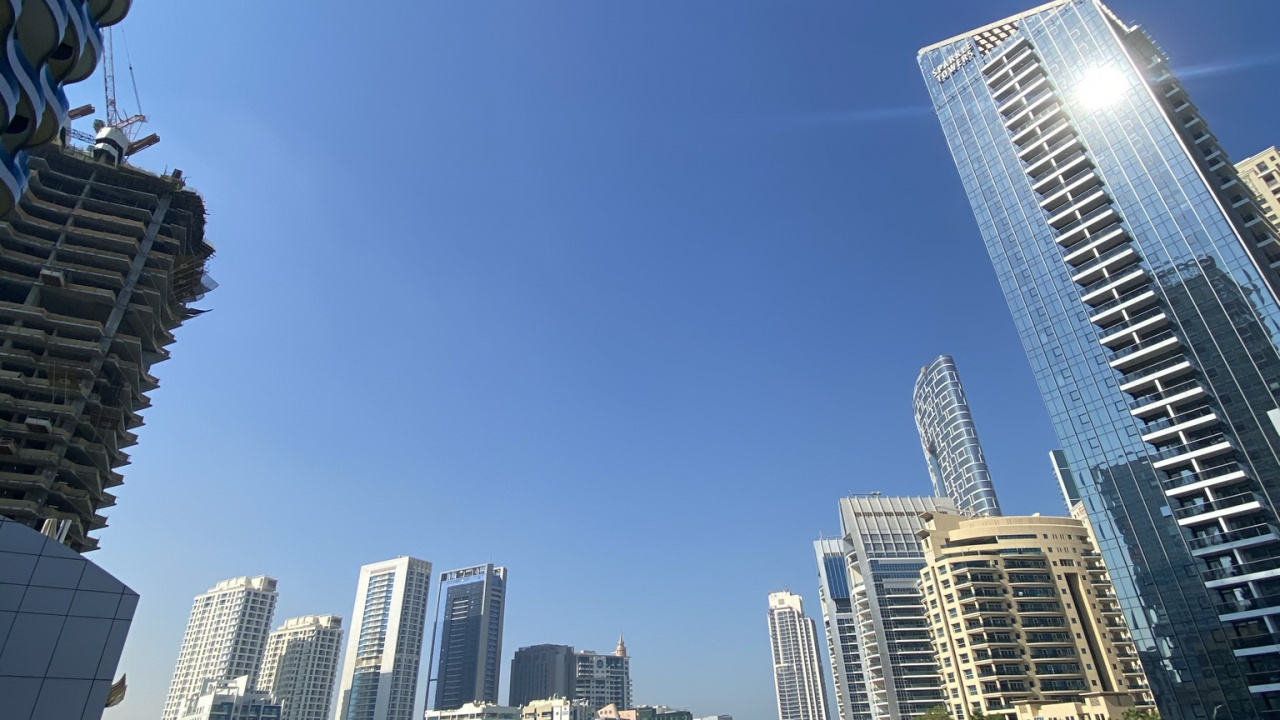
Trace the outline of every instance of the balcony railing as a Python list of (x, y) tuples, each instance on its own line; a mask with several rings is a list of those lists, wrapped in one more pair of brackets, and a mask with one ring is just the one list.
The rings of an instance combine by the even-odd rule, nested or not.
[(1192, 550), (1203, 549), (1239, 541), (1271, 535), (1277, 535), (1277, 528), (1267, 523), (1263, 523), (1244, 528), (1196, 537), (1188, 542)]
[(1200, 387), (1196, 380), (1193, 379), (1182, 382), (1160, 391), (1136, 397), (1129, 404), (1130, 410), (1134, 410), (1166, 398), (1172, 397), (1192, 389)]
[(1163, 482), (1166, 492), (1202, 482), (1224, 477), (1242, 471), (1242, 467), (1234, 460), (1204, 469), (1198, 472), (1185, 471), (1177, 474), (1169, 474)]
[(1142, 430), (1144, 436), (1172, 427), (1186, 423), (1200, 418), (1214, 415), (1213, 409), (1207, 406), (1203, 406), (1172, 416), (1164, 416), (1146, 424)]
[(1229, 638), (1229, 644), (1235, 650), (1241, 650), (1272, 645), (1280, 645), (1280, 634), (1273, 633), (1271, 634), (1264, 634), (1252, 635), (1241, 637)]
[(1113, 363), (1132, 355), (1140, 351), (1148, 349), (1177, 336), (1170, 330), (1164, 331), (1148, 337), (1137, 343), (1120, 349), (1113, 352), (1111, 359)]
[(1215, 607), (1217, 614), (1222, 615), (1276, 607), (1280, 607), (1280, 593), (1253, 598), (1233, 599), (1217, 603)]
[(1230, 444), (1230, 440), (1223, 434), (1219, 433), (1208, 437), (1199, 439), (1183, 444), (1170, 446), (1150, 455), (1153, 462), (1158, 462), (1176, 457), (1202, 449), (1225, 443)]
[(1280, 568), (1280, 557), (1270, 558), (1208, 570), (1201, 574), (1206, 581), (1226, 579)]
[(1163, 308), (1159, 307), (1145, 309), (1141, 312), (1128, 320), (1100, 329), (1100, 337), (1109, 337), (1126, 329), (1135, 326), (1152, 319), (1161, 316), (1164, 312)]
[(1251, 492), (1244, 492), (1229, 496), (1209, 502), (1202, 502), (1174, 509), (1173, 513), (1175, 517), (1180, 518), (1192, 517), (1257, 501), (1257, 497)]

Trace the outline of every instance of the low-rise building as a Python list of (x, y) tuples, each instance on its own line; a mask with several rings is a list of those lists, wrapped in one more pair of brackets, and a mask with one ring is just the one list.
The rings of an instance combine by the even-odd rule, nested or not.
[(1138, 706), (1152, 703), (1147, 683), (1109, 577), (1086, 526), (1076, 519), (1038, 516), (969, 519), (955, 514), (925, 513), (925, 527), (919, 533), (926, 560), (921, 581), (949, 713), (959, 720), (970, 717), (975, 710), (1013, 720), (1019, 703), (1078, 703), (1086, 693), (1129, 694)]
[(430, 709), (425, 711), (423, 720), (521, 720), (522, 709), (518, 707), (502, 706), (490, 703), (479, 703), (469, 702), (456, 709), (438, 710)]
[(586, 700), (571, 700), (561, 697), (555, 697), (542, 700), (536, 700), (524, 705), (521, 711), (521, 720), (593, 720), (596, 716), (594, 710)]
[(189, 701), (178, 716), (180, 720), (280, 720), (281, 706), (268, 693), (252, 690), (249, 676), (242, 676), (231, 680), (207, 680), (202, 684), (201, 693)]
[(1122, 720), (1126, 710), (1135, 707), (1134, 696), (1129, 693), (1087, 693), (1076, 702), (1060, 703), (1045, 703), (1032, 701), (1017, 704), (1016, 708), (1017, 720)]

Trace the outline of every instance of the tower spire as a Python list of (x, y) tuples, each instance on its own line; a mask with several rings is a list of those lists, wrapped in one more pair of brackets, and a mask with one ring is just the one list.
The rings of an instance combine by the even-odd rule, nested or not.
[(620, 632), (618, 641), (617, 646), (615, 650), (615, 656), (622, 657), (627, 657), (627, 652), (625, 644), (622, 633)]

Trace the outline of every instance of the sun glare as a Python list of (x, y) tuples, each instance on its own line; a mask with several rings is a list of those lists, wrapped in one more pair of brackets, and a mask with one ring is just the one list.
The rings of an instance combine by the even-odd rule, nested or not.
[(1129, 82), (1125, 75), (1112, 66), (1101, 66), (1089, 69), (1076, 87), (1076, 96), (1087, 108), (1095, 110), (1108, 107), (1116, 103), (1128, 88)]

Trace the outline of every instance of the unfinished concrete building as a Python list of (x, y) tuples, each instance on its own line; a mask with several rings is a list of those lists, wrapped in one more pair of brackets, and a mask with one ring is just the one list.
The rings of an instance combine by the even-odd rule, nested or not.
[(115, 503), (110, 489), (124, 482), (118, 469), (129, 462), (125, 449), (137, 442), (134, 432), (143, 422), (138, 412), (150, 404), (146, 394), (158, 386), (151, 365), (168, 357), (174, 329), (201, 311), (190, 306), (213, 286), (204, 269), (214, 249), (204, 238), (205, 206), (199, 194), (186, 189), (179, 170), (163, 177), (127, 165), (95, 160), (90, 152), (50, 145), (30, 150), (30, 185), (15, 208), (0, 223), (0, 514), (46, 532), (80, 553), (98, 547), (90, 533), (107, 525), (101, 511)]

